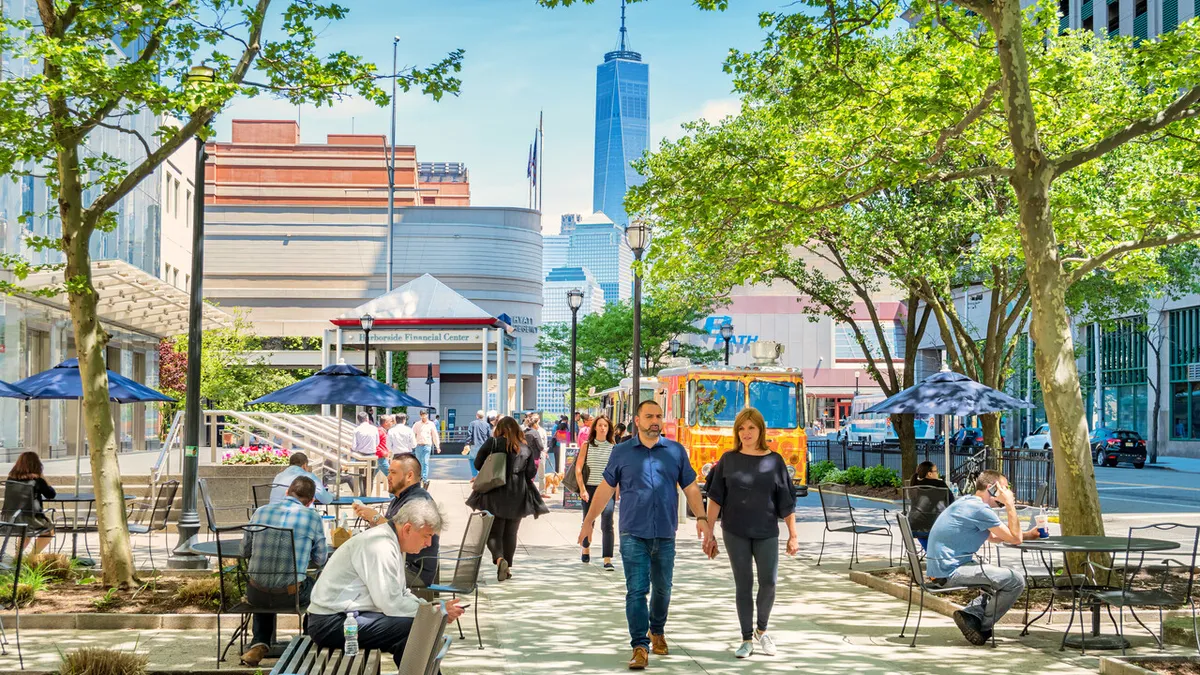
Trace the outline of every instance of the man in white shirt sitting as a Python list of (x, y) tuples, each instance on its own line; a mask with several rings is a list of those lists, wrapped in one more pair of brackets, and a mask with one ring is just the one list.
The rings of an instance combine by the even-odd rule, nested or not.
[(396, 425), (388, 430), (387, 441), (388, 449), (393, 459), (402, 454), (413, 453), (416, 447), (416, 439), (412, 429), (407, 424), (408, 418), (406, 414), (396, 414)]
[[(344, 644), (343, 624), (348, 613), (355, 613), (358, 624), (358, 641), (360, 650), (377, 649), (391, 653), (398, 668), (420, 602), (405, 585), (405, 555), (414, 555), (431, 544), (432, 537), (442, 529), (443, 517), (433, 500), (415, 499), (404, 504), (386, 527), (374, 527), (354, 536), (333, 553), (313, 588), (308, 613), (308, 634), (318, 646), (340, 649)], [(450, 621), (457, 620), (464, 612), (457, 599), (445, 601), (445, 608)]]
[(295, 479), (302, 476), (311, 479), (316, 487), (315, 502), (323, 505), (331, 503), (334, 497), (311, 470), (306, 453), (294, 452), (289, 457), (289, 467), (275, 476), (272, 482), (273, 487), (270, 496), (269, 502), (273, 504), (283, 502), (287, 496), (287, 492)]

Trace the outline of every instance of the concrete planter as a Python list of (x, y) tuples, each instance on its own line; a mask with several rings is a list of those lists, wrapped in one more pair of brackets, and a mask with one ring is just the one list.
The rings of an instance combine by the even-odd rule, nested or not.
[(1103, 675), (1153, 675), (1157, 672), (1130, 662), (1134, 661), (1149, 663), (1176, 664), (1200, 664), (1200, 657), (1196, 656), (1168, 655), (1154, 655), (1148, 656), (1101, 657), (1099, 671)]
[[(235, 506), (253, 508), (254, 503), (252, 489), (252, 485), (270, 484), (275, 476), (287, 467), (283, 465), (211, 465), (199, 467), (199, 477), (205, 479), (209, 497), (215, 507)], [(216, 513), (216, 517), (224, 524), (245, 522), (246, 517), (238, 512), (231, 510)], [(207, 518), (202, 503), (197, 504), (202, 525), (207, 526)]]
[[(22, 613), (21, 624), (23, 629), (123, 630), (172, 630), (217, 629), (217, 614), (121, 614), (117, 613), (39, 614)], [(297, 631), (300, 625), (295, 614), (278, 614), (279, 631)], [(225, 614), (221, 616), (221, 628), (231, 630), (238, 626), (240, 616)], [(0, 615), (6, 625), (15, 625), (15, 617), (10, 611)]]

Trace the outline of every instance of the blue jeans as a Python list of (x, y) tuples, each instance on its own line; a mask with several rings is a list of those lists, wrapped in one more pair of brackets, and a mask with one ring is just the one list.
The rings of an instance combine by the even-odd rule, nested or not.
[[(646, 539), (623, 534), (620, 538), (620, 549), (626, 581), (626, 614), (631, 640), (631, 647), (649, 648), (650, 643), (649, 632), (659, 635), (664, 633), (670, 601), (675, 553), (675, 539), (661, 538)], [(647, 594), (651, 595), (647, 607)]]
[(421, 464), (421, 479), (424, 483), (429, 480), (429, 463), (432, 452), (432, 445), (417, 445), (414, 450), (414, 454)]
[(478, 453), (478, 448), (473, 445), (466, 456), (472, 479), (475, 478), (479, 472), (475, 467), (475, 463)]
[(377, 458), (377, 472), (382, 473), (385, 477), (389, 474), (390, 461), (386, 456), (381, 458)]
[(556, 468), (557, 450), (552, 450), (547, 453), (547, 458), (545, 472), (549, 474), (556, 473)]

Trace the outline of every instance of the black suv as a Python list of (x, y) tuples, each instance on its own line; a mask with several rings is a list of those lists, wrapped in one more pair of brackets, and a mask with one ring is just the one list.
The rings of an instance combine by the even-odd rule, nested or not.
[(1120, 462), (1131, 462), (1135, 468), (1140, 469), (1144, 467), (1147, 454), (1146, 443), (1136, 431), (1120, 429), (1116, 430), (1102, 427), (1093, 431), (1090, 437), (1090, 441), (1093, 457), (1096, 464), (1113, 467)]

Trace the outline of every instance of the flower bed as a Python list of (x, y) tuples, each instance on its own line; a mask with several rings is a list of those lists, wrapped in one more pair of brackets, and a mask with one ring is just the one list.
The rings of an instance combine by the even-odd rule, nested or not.
[(242, 446), (237, 450), (225, 453), (222, 457), (221, 464), (226, 465), (285, 465), (289, 463), (290, 451), (286, 449), (278, 449), (268, 446), (250, 445), (252, 446)]

